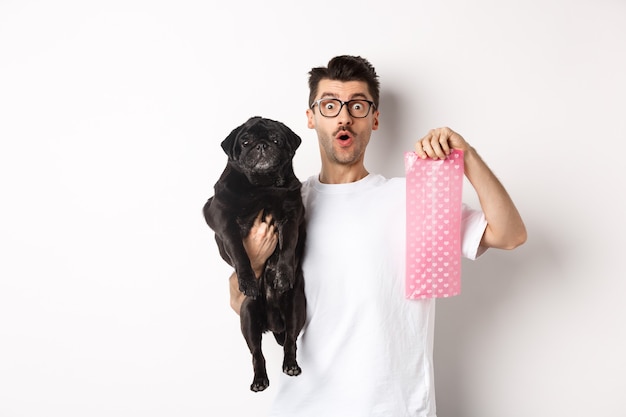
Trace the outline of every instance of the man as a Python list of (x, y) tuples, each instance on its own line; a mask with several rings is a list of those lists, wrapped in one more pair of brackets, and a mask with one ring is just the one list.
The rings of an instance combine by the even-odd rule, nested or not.
[[(295, 378), (282, 375), (271, 415), (289, 417), (436, 416), (432, 365), (435, 300), (409, 300), (404, 297), (405, 215), (405, 182), (403, 178), (388, 179), (369, 173), (364, 165), (365, 152), (372, 133), (379, 125), (379, 82), (373, 66), (361, 57), (339, 56), (330, 60), (328, 67), (312, 68), (309, 79), (310, 95), (307, 113), (308, 127), (317, 131), (322, 164), (320, 173), (304, 182), (302, 192), (307, 214), (307, 240), (303, 266), (307, 301), (307, 323), (299, 340), (298, 360), (303, 374)], [(482, 211), (464, 206), (462, 216), (462, 252), (465, 257), (474, 259), (489, 248), (512, 249), (526, 242), (526, 230), (518, 211), (505, 189), (474, 149), (460, 135), (448, 128), (433, 129), (415, 144), (418, 157), (444, 159), (454, 148), (464, 151), (465, 174), (477, 193)], [(259, 217), (245, 244), (257, 276), (262, 273), (264, 263), (274, 249), (277, 240), (270, 218), (264, 222)], [(234, 274), (231, 278), (231, 305), (237, 313), (244, 297), (238, 290)]]

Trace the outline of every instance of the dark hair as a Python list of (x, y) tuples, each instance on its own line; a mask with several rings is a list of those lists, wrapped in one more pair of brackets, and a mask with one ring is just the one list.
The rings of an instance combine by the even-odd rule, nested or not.
[(309, 100), (309, 107), (317, 97), (319, 82), (323, 79), (335, 80), (342, 81), (365, 81), (377, 109), (379, 104), (380, 91), (380, 84), (375, 69), (368, 60), (359, 56), (353, 56), (343, 55), (332, 58), (329, 62), (327, 67), (317, 67), (312, 69), (309, 73), (309, 87), (310, 91)]

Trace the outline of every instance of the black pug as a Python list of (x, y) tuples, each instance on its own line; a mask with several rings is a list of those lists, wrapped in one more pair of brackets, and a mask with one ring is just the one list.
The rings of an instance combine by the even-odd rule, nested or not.
[[(269, 385), (264, 358), (261, 347), (262, 333), (272, 331), (276, 340), (284, 349), (283, 372), (294, 377), (302, 372), (296, 360), (296, 341), (306, 319), (306, 301), (304, 291), (304, 280), (301, 266), (305, 237), (304, 208), (301, 195), (301, 183), (294, 174), (292, 162), (296, 150), (301, 143), (301, 138), (281, 122), (259, 117), (252, 117), (240, 126), (234, 129), (221, 144), (228, 157), (227, 165), (214, 187), (214, 194), (205, 204), (203, 210), (207, 224), (215, 233), (215, 238), (222, 258), (234, 268), (238, 278), (239, 288), (246, 296), (240, 310), (241, 330), (252, 355), (254, 374), (251, 390), (256, 392), (265, 390)], [(262, 211), (264, 216), (270, 215), (278, 233), (278, 243), (274, 252), (267, 261), (263, 274), (257, 279), (243, 245), (243, 238), (248, 235), (256, 217)]]

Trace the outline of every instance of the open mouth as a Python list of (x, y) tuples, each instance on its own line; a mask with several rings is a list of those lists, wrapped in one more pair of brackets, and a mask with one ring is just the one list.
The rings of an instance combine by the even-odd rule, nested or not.
[(353, 138), (353, 134), (348, 130), (345, 130), (341, 129), (335, 136), (335, 138), (340, 141), (344, 142), (348, 141)]

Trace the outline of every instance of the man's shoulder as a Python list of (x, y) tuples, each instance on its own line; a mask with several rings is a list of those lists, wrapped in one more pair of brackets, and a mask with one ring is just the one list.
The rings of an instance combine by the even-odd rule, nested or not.
[(301, 188), (303, 193), (305, 192), (305, 189), (309, 189), (312, 188), (313, 184), (317, 181), (317, 177), (315, 176), (311, 176), (300, 182), (302, 186)]

